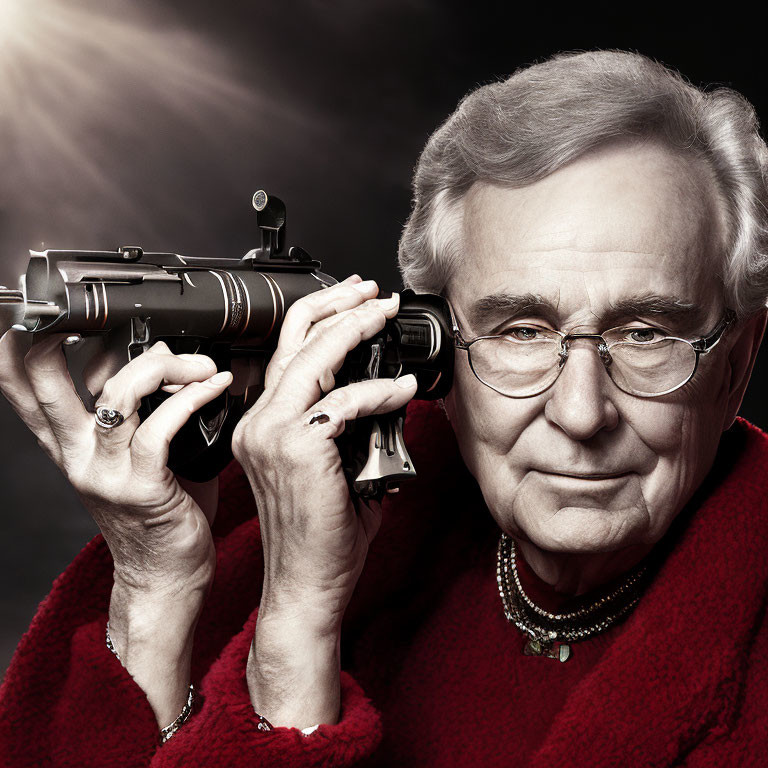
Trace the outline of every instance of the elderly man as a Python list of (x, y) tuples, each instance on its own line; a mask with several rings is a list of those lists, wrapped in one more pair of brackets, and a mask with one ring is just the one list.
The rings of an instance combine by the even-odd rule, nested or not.
[[(401, 407), (415, 394), (411, 377), (332, 387), (346, 354), (397, 312), (397, 299), (377, 300), (377, 286), (356, 276), (299, 301), (287, 314), (262, 396), (236, 429), (233, 446), (238, 463), (224, 473), (216, 520), (215, 488), (181, 485), (165, 467), (168, 442), (191, 412), (231, 383), (205, 359), (175, 356), (160, 344), (107, 381), (100, 398), (129, 417), (114, 431), (93, 426), (66, 380), (58, 338), (36, 344), (23, 361), (18, 333), (3, 338), (3, 390), (78, 490), (103, 531), (58, 581), (20, 646), (2, 690), (0, 737), (8, 764), (110, 765), (676, 765), (755, 764), (768, 739), (765, 611), (768, 439), (736, 416), (766, 323), (768, 159), (751, 107), (732, 90), (701, 91), (637, 53), (595, 52), (556, 57), (471, 93), (429, 141), (416, 171), (414, 209), (401, 240), (400, 263), (406, 285), (447, 296), (454, 312), (455, 378), (442, 408), (412, 402), (405, 432), (420, 478), (380, 507), (350, 498), (335, 442), (348, 420)], [(135, 412), (139, 398), (162, 385), (184, 386), (140, 426)]]

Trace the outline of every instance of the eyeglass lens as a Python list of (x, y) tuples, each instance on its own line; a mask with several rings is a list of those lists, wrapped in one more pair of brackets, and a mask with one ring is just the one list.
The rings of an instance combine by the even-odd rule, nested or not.
[[(548, 338), (520, 341), (508, 337), (479, 338), (469, 346), (470, 363), (476, 375), (485, 383), (502, 394), (514, 397), (524, 397), (542, 392), (552, 384), (558, 376), (564, 362), (561, 339)], [(610, 358), (606, 368), (614, 383), (624, 391), (637, 396), (655, 396), (674, 390), (689, 379), (696, 367), (696, 353), (691, 344), (681, 339), (667, 338), (647, 343), (618, 342), (610, 345)]]

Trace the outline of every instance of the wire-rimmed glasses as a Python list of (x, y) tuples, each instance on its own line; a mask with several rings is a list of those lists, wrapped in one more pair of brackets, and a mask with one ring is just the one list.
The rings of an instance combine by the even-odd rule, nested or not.
[(467, 351), (470, 366), (475, 376), (486, 386), (507, 397), (522, 398), (539, 394), (554, 384), (567, 361), (571, 342), (579, 338), (596, 342), (598, 354), (613, 382), (623, 391), (639, 397), (656, 397), (671, 393), (689, 382), (697, 370), (699, 358), (712, 350), (735, 318), (733, 311), (726, 309), (723, 317), (712, 332), (701, 338), (690, 340), (670, 335), (657, 328), (624, 326), (613, 328), (599, 334), (574, 333), (570, 334), (529, 323), (512, 326), (502, 334), (464, 339), (454, 317), (453, 321), (454, 343), (456, 347)]

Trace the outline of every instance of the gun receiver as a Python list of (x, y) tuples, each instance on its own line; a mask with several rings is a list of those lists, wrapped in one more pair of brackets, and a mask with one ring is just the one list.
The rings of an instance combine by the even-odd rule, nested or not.
[[(277, 342), (286, 311), (299, 298), (337, 283), (302, 248), (292, 247), (284, 254), (286, 211), (282, 201), (260, 190), (252, 197), (261, 237), (260, 245), (240, 259), (187, 257), (171, 253), (147, 252), (133, 245), (110, 251), (50, 250), (32, 253), (18, 290), (0, 289), (0, 322), (36, 334), (56, 332), (81, 334), (83, 343), (65, 349), (77, 391), (89, 411), (94, 409), (94, 398), (75, 371), (85, 365), (83, 350), (90, 338), (99, 337), (104, 350), (127, 363), (157, 341), (165, 341), (174, 353), (194, 352), (211, 356), (219, 368), (233, 371), (234, 381), (224, 394), (198, 411), (172, 441), (168, 465), (176, 474), (200, 482), (216, 476), (231, 459), (231, 436), (237, 421), (263, 391), (263, 373)], [(440, 297), (403, 291), (399, 313), (376, 338), (362, 344), (350, 354), (336, 378), (337, 386), (370, 378), (416, 373), (419, 386), (416, 397), (426, 399), (441, 397), (451, 385), (453, 352), (447, 303)], [(402, 439), (402, 414), (362, 421), (349, 431), (358, 437), (339, 441), (354, 490), (366, 497), (379, 496), (400, 480), (415, 474)], [(169, 395), (161, 391), (143, 399), (139, 414), (142, 420)]]

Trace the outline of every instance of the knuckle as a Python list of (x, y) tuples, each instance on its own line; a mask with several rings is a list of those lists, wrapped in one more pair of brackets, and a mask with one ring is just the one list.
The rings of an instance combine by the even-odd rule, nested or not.
[(244, 434), (246, 429), (246, 425), (250, 419), (243, 417), (236, 425), (233, 431), (232, 438), (232, 446), (233, 450), (240, 447), (244, 440)]
[(262, 413), (252, 417), (240, 419), (233, 432), (232, 442), (233, 452), (242, 452), (256, 446), (268, 441), (272, 434), (272, 428), (267, 417)]
[(165, 341), (158, 341), (150, 347), (146, 352), (156, 355), (164, 355), (173, 354)]
[(274, 444), (276, 435), (269, 419), (260, 414), (249, 419), (242, 419), (235, 428), (232, 439), (232, 449), (234, 458), (241, 464), (250, 463), (260, 464), (268, 457), (268, 447)]
[(244, 465), (249, 452), (248, 449), (249, 444), (248, 431), (242, 421), (234, 428), (231, 444), (232, 452), (235, 459), (239, 463)]
[[(205, 354), (193, 354), (173, 355), (172, 360), (181, 360), (186, 367), (192, 366), (194, 370), (201, 370), (205, 368), (211, 369), (215, 371), (217, 368), (215, 361), (210, 357)], [(170, 358), (166, 357), (166, 359), (161, 361), (164, 370), (175, 363), (170, 362)]]
[(312, 293), (299, 299), (290, 306), (285, 315), (284, 321), (284, 325), (294, 323), (300, 325), (306, 323), (311, 322), (313, 316), (312, 305), (310, 304)]
[(357, 321), (357, 326), (360, 330), (367, 331), (373, 329), (377, 330), (384, 326), (387, 318), (381, 308), (372, 303), (361, 307), (359, 311), (353, 314)]
[(344, 413), (355, 410), (355, 399), (348, 388), (344, 387), (339, 389), (334, 390), (324, 398), (325, 404)]
[(292, 437), (295, 433), (295, 421), (278, 408), (267, 407), (252, 416), (241, 419), (235, 428), (232, 439), (233, 456), (241, 463), (246, 462), (253, 466), (273, 466), (277, 465), (288, 466), (292, 464)]
[(117, 402), (118, 396), (122, 393), (123, 389), (117, 375), (107, 380), (104, 385), (98, 399), (103, 403), (109, 405)]
[(116, 385), (114, 377), (112, 377), (105, 382), (103, 386), (100, 395), (98, 399), (108, 401), (115, 393), (116, 389)]
[(138, 359), (145, 358), (144, 363), (140, 368), (137, 366), (136, 374), (145, 377), (154, 377), (152, 378), (162, 377), (166, 370), (173, 364), (171, 362), (175, 356), (155, 354), (153, 355), (143, 355)]

